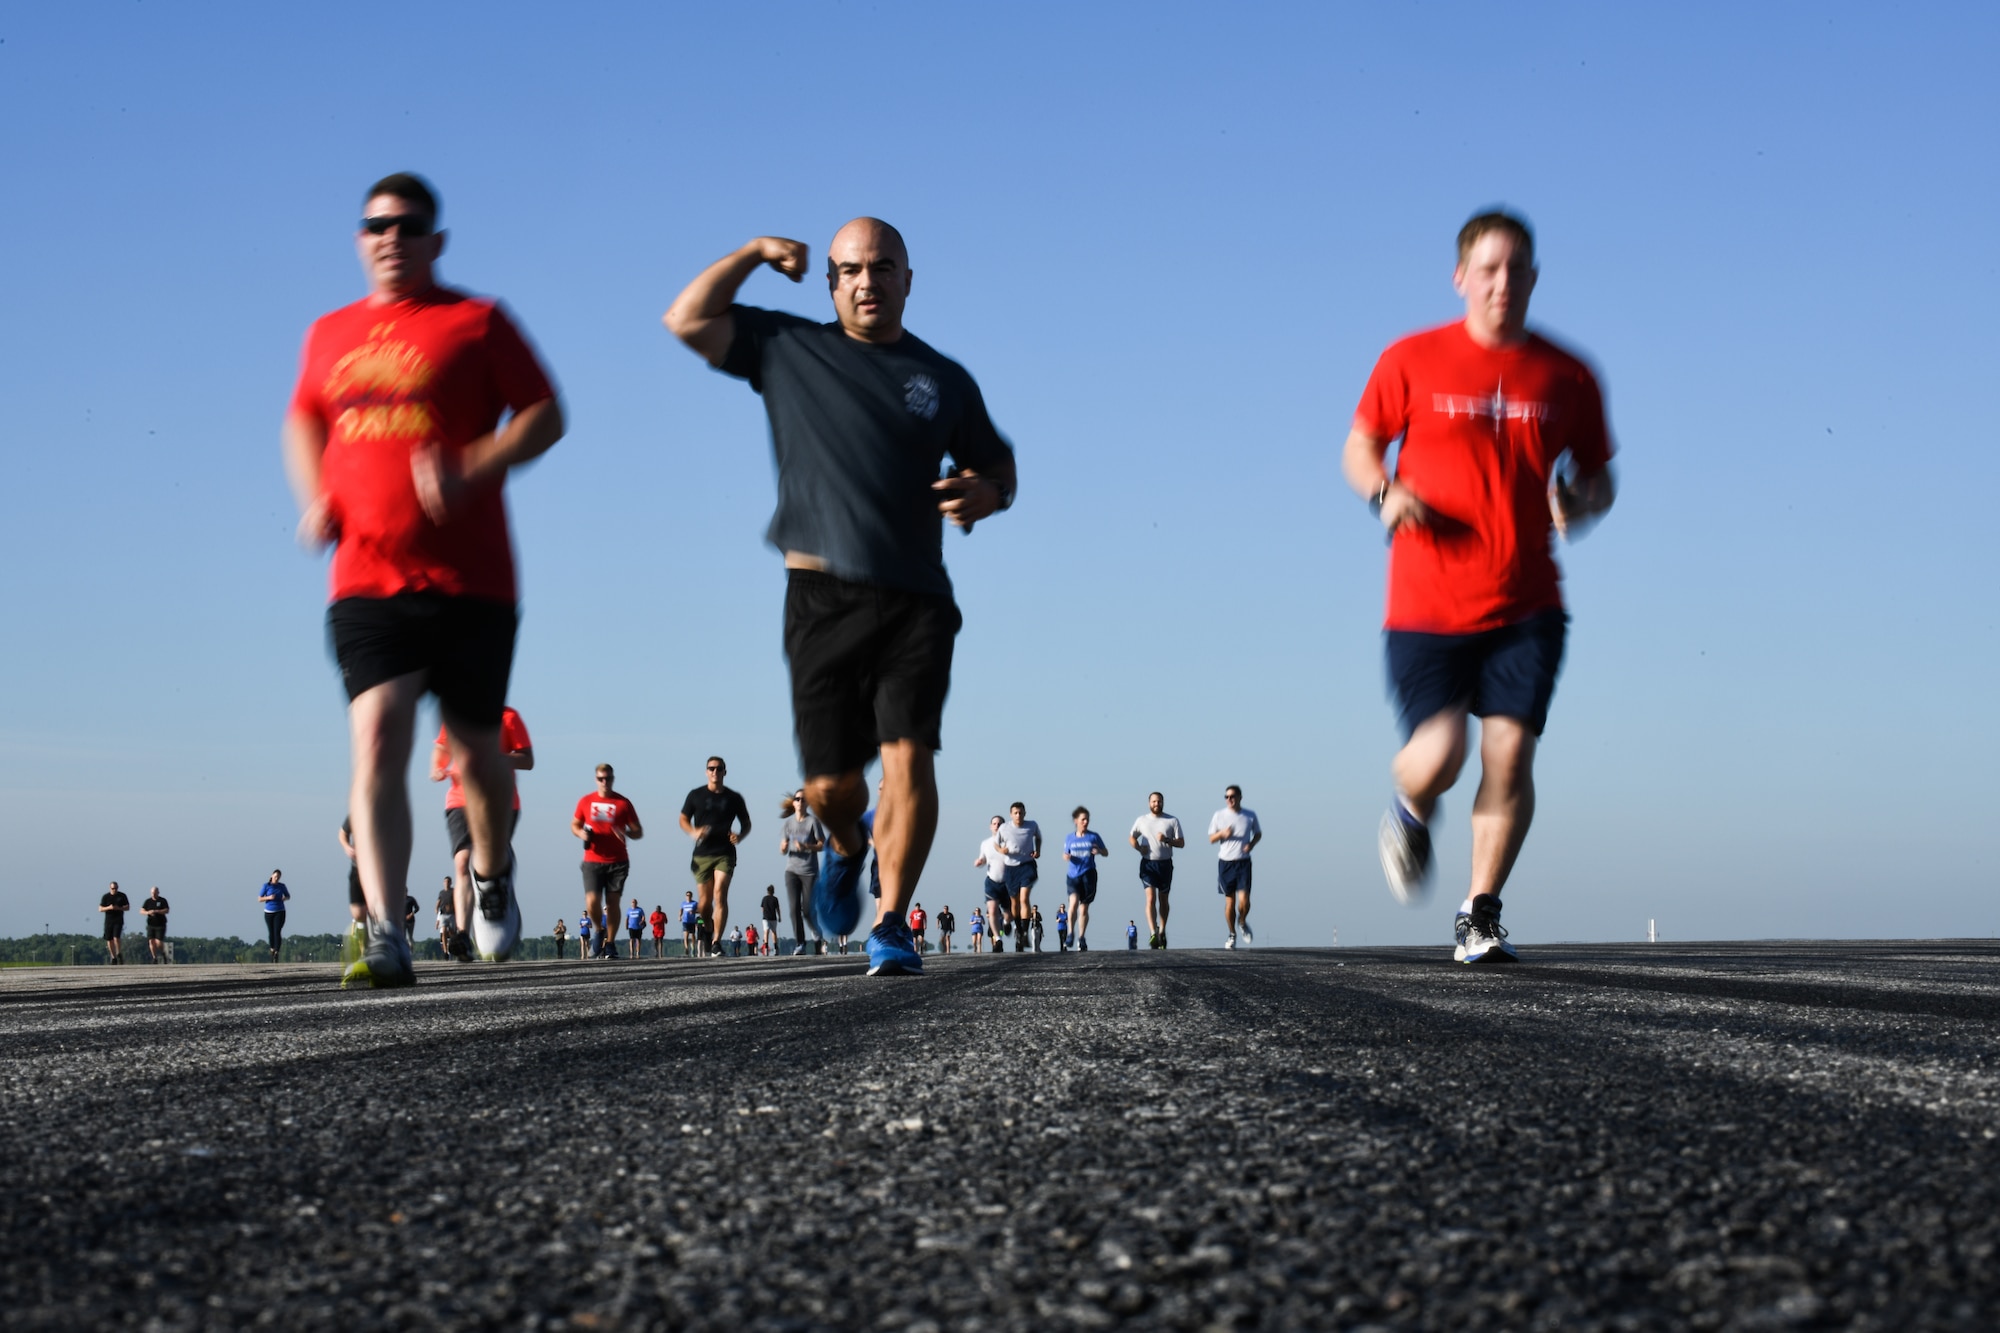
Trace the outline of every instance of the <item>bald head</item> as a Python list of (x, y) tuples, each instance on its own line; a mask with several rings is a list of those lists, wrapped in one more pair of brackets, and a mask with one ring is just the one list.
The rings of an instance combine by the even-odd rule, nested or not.
[(846, 223), (835, 235), (828, 249), (828, 282), (839, 322), (847, 335), (866, 342), (890, 344), (902, 337), (902, 313), (912, 284), (907, 249), (898, 229), (879, 219), (865, 216)]

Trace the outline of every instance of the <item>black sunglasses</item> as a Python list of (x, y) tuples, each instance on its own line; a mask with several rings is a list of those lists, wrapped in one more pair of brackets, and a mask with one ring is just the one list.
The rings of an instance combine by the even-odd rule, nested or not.
[(400, 234), (407, 239), (430, 237), (434, 231), (434, 220), (419, 214), (403, 215), (385, 215), (364, 217), (361, 221), (361, 228), (369, 234), (379, 236), (388, 234), (392, 229), (400, 228)]

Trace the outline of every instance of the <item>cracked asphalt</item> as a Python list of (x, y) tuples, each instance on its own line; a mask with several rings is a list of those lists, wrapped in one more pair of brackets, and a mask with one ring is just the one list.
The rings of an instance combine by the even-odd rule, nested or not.
[(1433, 949), (1116, 952), (935, 958), (925, 979), (866, 979), (859, 959), (425, 966), (408, 992), (342, 995), (318, 966), (26, 969), (0, 972), (0, 1327), (905, 1329), (1224, 1328), (1989, 1329), (1999, 1324), (2000, 945), (1800, 942), (1783, 944), (1529, 947), (1514, 970), (1464, 970)]

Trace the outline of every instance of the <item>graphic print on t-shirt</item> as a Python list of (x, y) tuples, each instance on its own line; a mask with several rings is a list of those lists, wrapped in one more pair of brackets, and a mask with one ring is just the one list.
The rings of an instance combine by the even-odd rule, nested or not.
[(937, 414), (939, 402), (939, 392), (937, 384), (929, 375), (919, 373), (910, 377), (905, 386), (904, 393), (905, 404), (909, 411), (927, 421), (933, 420)]

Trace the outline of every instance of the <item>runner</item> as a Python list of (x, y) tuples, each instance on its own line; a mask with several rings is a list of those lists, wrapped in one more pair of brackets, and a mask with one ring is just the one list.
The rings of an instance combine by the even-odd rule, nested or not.
[(913, 903), (907, 915), (907, 920), (919, 955), (928, 952), (927, 932), (928, 918), (919, 901)]
[[(706, 760), (707, 782), (689, 792), (679, 815), (680, 827), (694, 842), (691, 864), (701, 916), (718, 933), (728, 924), (728, 888), (737, 863), (736, 844), (751, 831), (751, 822), (746, 803), (739, 793), (723, 784), (727, 764), (717, 755)], [(741, 828), (732, 832), (731, 824), (739, 822)]]
[(1127, 937), (1128, 941), (1128, 950), (1133, 951), (1137, 950), (1138, 929), (1135, 920), (1128, 919)]
[(741, 934), (749, 956), (754, 957), (758, 956), (760, 942), (756, 926), (752, 924), (741, 929)]
[[(1017, 952), (1025, 952), (1028, 942), (1032, 890), (1039, 877), (1037, 863), (1043, 846), (1038, 823), (1026, 818), (1024, 804), (1017, 801), (1010, 806), (1010, 821), (998, 831), (1005, 860), (1005, 882), (1010, 899), (1008, 911), (1015, 925)], [(995, 934), (995, 949), (1000, 947), (1000, 934)], [(995, 922), (1003, 931), (1005, 923)]]
[(592, 941), (594, 922), (592, 913), (588, 910), (578, 919), (579, 961), (588, 960), (594, 956), (592, 949)]
[(1011, 900), (1007, 884), (1008, 862), (1001, 830), (1006, 821), (998, 814), (990, 818), (989, 837), (981, 845), (973, 866), (986, 868), (986, 875), (982, 886), (986, 911), (991, 914), (994, 952), (1003, 952), (1002, 938), (1007, 928), (1007, 908)]
[(697, 934), (698, 910), (692, 891), (688, 891), (680, 908), (680, 921), (682, 930), (683, 958), (697, 957), (698, 938)]
[(145, 918), (145, 932), (150, 961), (156, 964), (162, 962), (166, 936), (169, 905), (157, 886), (152, 887), (150, 894), (141, 904), (140, 909)]
[(446, 956), (463, 961), (471, 961), (470, 947), (460, 949), (457, 944), (459, 936), (456, 927), (456, 897), (453, 876), (445, 876), (435, 906), (435, 919), (439, 933), (441, 947)]
[(599, 764), (595, 770), (596, 790), (579, 798), (572, 817), (572, 833), (583, 841), (582, 873), (586, 916), (592, 919), (599, 942), (597, 953), (590, 953), (588, 938), (584, 942), (586, 957), (615, 958), (612, 940), (630, 868), (627, 841), (643, 839), (643, 828), (630, 801), (614, 789), (615, 769), (609, 764)]
[(972, 942), (972, 951), (976, 954), (982, 952), (982, 942), (985, 930), (985, 920), (981, 909), (975, 908), (970, 919), (969, 931)]
[(654, 956), (657, 961), (665, 959), (665, 937), (668, 920), (662, 905), (657, 904), (648, 918), (655, 950)]
[(939, 952), (944, 955), (952, 953), (952, 938), (955, 931), (956, 921), (950, 908), (947, 904), (940, 911), (937, 918), (939, 933)]
[(298, 534), (312, 548), (335, 542), (328, 626), (348, 697), (353, 766), (350, 813), (369, 917), (364, 947), (343, 972), (343, 984), (393, 988), (415, 983), (410, 947), (399, 925), (412, 845), (406, 773), (423, 694), (436, 695), (466, 792), (477, 908), (470, 921), (479, 953), (495, 960), (510, 956), (522, 929), (505, 829), (514, 776), (501, 757), (499, 733), (517, 625), (515, 576), (502, 487), (508, 470), (545, 452), (563, 435), (562, 411), (535, 355), (498, 304), (435, 285), (433, 267), (444, 245), (435, 193), (419, 178), (399, 172), (369, 188), (357, 244), (370, 295), (313, 324), (283, 434), (286, 467), (303, 513)]
[(351, 818), (344, 818), (339, 830), (338, 839), (343, 852), (349, 860), (348, 888), (351, 931), (360, 932), (366, 920), (366, 902), (361, 885), (357, 861), (357, 853), (352, 840)]
[(730, 928), (728, 935), (729, 953), (732, 958), (742, 956), (744, 940), (744, 930), (740, 925)]
[(1066, 904), (1059, 904), (1056, 911), (1055, 920), (1056, 931), (1059, 943), (1059, 951), (1067, 952), (1069, 948), (1069, 918)]
[(122, 965), (122, 938), (124, 919), (130, 905), (128, 896), (123, 893), (116, 881), (112, 881), (106, 893), (101, 896), (99, 910), (102, 915), (103, 938), (107, 949), (107, 965)]
[[(465, 809), (465, 794), (451, 757), (447, 730), (441, 726), (433, 747), (430, 771), (431, 782), (450, 780), (445, 802), (445, 820), (454, 858), (454, 919), (469, 921), (472, 913), (470, 867), (472, 840)], [(517, 773), (534, 768), (533, 744), (521, 715), (510, 705), (501, 710), (500, 745), (504, 762)], [(470, 962), (472, 945), (468, 936), (455, 936), (446, 950)], [(512, 797), (509, 846), (520, 819), (520, 796), (517, 782)]]
[(762, 937), (765, 943), (765, 953), (775, 955), (778, 951), (778, 930), (781, 917), (781, 904), (774, 885), (767, 885), (766, 892), (760, 903), (761, 917), (764, 923)]
[[(1391, 538), (1385, 634), (1387, 662), (1405, 744), (1391, 764), (1396, 794), (1378, 839), (1385, 872), (1396, 898), (1414, 907), (1427, 896), (1432, 866), (1430, 827), (1441, 795), (1455, 784), (1467, 756), (1469, 715), (1479, 717), (1480, 782), (1473, 800), (1470, 886), (1455, 918), (1455, 958), (1466, 963), (1515, 961), (1516, 953), (1500, 923), (1502, 893), (1534, 814), (1533, 762), (1563, 657), (1568, 622), (1549, 535), (1575, 536), (1613, 505), (1612, 446), (1598, 382), (1581, 360), (1525, 327), (1536, 274), (1532, 233), (1519, 218), (1493, 211), (1472, 217), (1459, 232), (1454, 287), (1465, 302), (1464, 320), (1406, 337), (1382, 353), (1362, 397), (1342, 458), (1347, 481), (1372, 502)], [(1386, 450), (1400, 438), (1393, 476), (1385, 466)]]
[(1064, 853), (1068, 894), (1068, 916), (1077, 951), (1088, 951), (1087, 933), (1090, 906), (1094, 903), (1098, 887), (1097, 858), (1109, 856), (1108, 847), (1100, 836), (1089, 829), (1090, 811), (1079, 805), (1073, 812), (1074, 832), (1066, 836)]
[(1032, 909), (1031, 926), (1032, 943), (1035, 952), (1041, 952), (1044, 933), (1042, 910), (1037, 906)]
[(414, 934), (417, 918), (420, 911), (420, 904), (414, 895), (406, 895), (404, 918), (404, 931), (407, 944), (414, 945)]
[(645, 914), (638, 898), (634, 896), (625, 912), (625, 923), (627, 931), (629, 956), (633, 961), (641, 958), (642, 935), (645, 923)]
[(1150, 948), (1167, 948), (1166, 932), (1174, 870), (1173, 851), (1186, 846), (1184, 832), (1178, 819), (1165, 813), (1163, 795), (1156, 791), (1149, 794), (1147, 813), (1136, 819), (1127, 840), (1140, 857), (1139, 876), (1145, 892)]
[[(283, 932), (287, 916), (286, 902), (291, 893), (282, 881), (280, 871), (275, 869), (260, 890), (259, 898), (263, 911), (270, 957), (273, 963), (280, 961), (283, 939)], [(400, 926), (393, 926), (398, 937), (402, 934)]]
[[(878, 832), (884, 892), (868, 946), (871, 974), (920, 973), (923, 965), (904, 920), (935, 834), (937, 802), (934, 762), (959, 615), (942, 559), (942, 516), (965, 530), (1012, 502), (1016, 474), (1011, 449), (993, 428), (977, 386), (965, 370), (904, 330), (901, 320), (912, 277), (901, 234), (877, 219), (859, 218), (842, 227), (829, 248), (827, 278), (838, 320), (823, 326), (796, 316), (732, 304), (741, 284), (764, 263), (797, 282), (809, 268), (805, 244), (763, 236), (713, 264), (683, 291), (665, 317), (666, 327), (714, 366), (745, 379), (765, 398), (778, 469), (779, 506), (766, 536), (785, 553), (788, 576), (785, 640), (792, 678), (795, 728), (810, 806), (830, 835), (813, 896), (822, 933), (843, 937), (860, 921), (862, 837), (857, 820), (868, 804), (864, 770), (879, 754), (886, 786)], [(939, 480), (939, 466), (948, 453), (954, 470)]]
[(565, 956), (565, 948), (568, 929), (566, 919), (559, 916), (553, 927), (553, 935), (556, 960), (562, 960)]
[(1238, 947), (1239, 934), (1244, 943), (1255, 943), (1248, 922), (1252, 877), (1251, 851), (1262, 838), (1261, 827), (1254, 812), (1241, 807), (1241, 788), (1231, 785), (1225, 789), (1225, 807), (1214, 814), (1209, 825), (1209, 844), (1220, 844), (1218, 864), (1218, 892), (1224, 899), (1225, 920), (1229, 933), (1223, 947), (1232, 950)]
[(806, 953), (806, 929), (810, 927), (814, 942), (814, 952), (824, 952), (825, 943), (816, 918), (810, 909), (811, 889), (818, 872), (819, 851), (825, 846), (825, 831), (809, 810), (803, 789), (797, 789), (786, 802), (781, 831), (781, 852), (786, 858), (784, 876), (796, 954)]

